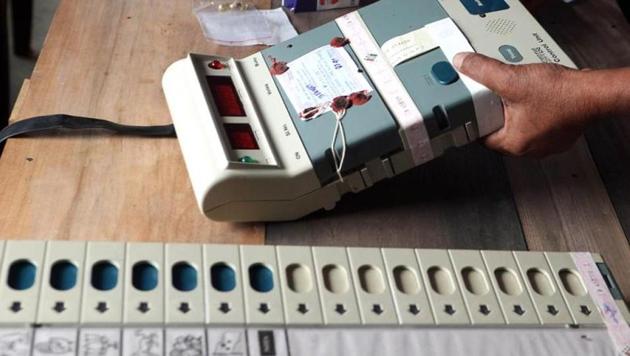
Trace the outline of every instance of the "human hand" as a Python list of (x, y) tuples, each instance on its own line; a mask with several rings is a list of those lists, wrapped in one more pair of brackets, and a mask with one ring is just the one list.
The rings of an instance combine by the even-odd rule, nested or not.
[(489, 88), (503, 99), (505, 124), (500, 130), (487, 136), (483, 141), (488, 148), (510, 155), (517, 156), (542, 157), (568, 150), (582, 134), (587, 124), (597, 116), (597, 106), (587, 93), (588, 80), (584, 80), (584, 72), (553, 64), (510, 65), (476, 53), (461, 53), (456, 55), (453, 61), (456, 68), (462, 73)]

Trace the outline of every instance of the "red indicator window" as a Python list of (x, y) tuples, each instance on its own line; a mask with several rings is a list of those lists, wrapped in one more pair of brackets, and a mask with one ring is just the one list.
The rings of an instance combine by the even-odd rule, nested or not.
[(224, 124), (225, 131), (230, 142), (232, 149), (237, 150), (254, 150), (259, 149), (259, 147), (254, 134), (249, 124)]
[(210, 90), (216, 105), (221, 116), (231, 116), (242, 117), (246, 115), (241, 101), (239, 97), (233, 82), (229, 76), (207, 76), (206, 78)]

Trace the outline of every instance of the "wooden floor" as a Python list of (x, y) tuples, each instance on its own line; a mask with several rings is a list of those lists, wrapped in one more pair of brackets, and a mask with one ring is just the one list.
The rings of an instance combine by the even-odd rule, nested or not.
[[(297, 222), (267, 224), (266, 243), (283, 244), (387, 246), (434, 248), (461, 248), (601, 251), (612, 266), (626, 295), (630, 297), (630, 279), (627, 275), (630, 265), (630, 251), (627, 237), (630, 233), (630, 117), (625, 119), (612, 118), (589, 129), (586, 141), (582, 141), (570, 152), (541, 161), (505, 158), (476, 145), (453, 151), (441, 158), (393, 180), (382, 183), (358, 195), (345, 197), (334, 211), (318, 213)], [(543, 25), (580, 67), (605, 68), (630, 65), (630, 28), (614, 0), (580, 1), (571, 6), (555, 0), (538, 12), (537, 16)]]

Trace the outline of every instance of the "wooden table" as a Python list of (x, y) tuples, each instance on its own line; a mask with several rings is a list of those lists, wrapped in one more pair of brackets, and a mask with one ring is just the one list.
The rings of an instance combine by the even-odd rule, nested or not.
[[(8, 143), (0, 163), (0, 234), (1, 238), (170, 241), (312, 244), (446, 248), (556, 250), (588, 250), (603, 253), (626, 295), (630, 297), (630, 248), (624, 229), (630, 232), (630, 120), (607, 121), (591, 129), (572, 151), (541, 161), (505, 158), (474, 144), (457, 151), (391, 181), (385, 182), (359, 195), (346, 197), (333, 212), (318, 213), (296, 222), (267, 224), (230, 224), (209, 222), (198, 212), (176, 140), (128, 138), (87, 134), (15, 139)], [(229, 48), (212, 45), (204, 39), (187, 1), (64, 0), (60, 4), (32, 78), (24, 83), (12, 120), (38, 115), (64, 112), (136, 124), (162, 124), (170, 121), (160, 82), (166, 66), (190, 52), (243, 56), (260, 48)], [(598, 67), (630, 65), (630, 28), (612, 0), (581, 2), (572, 7), (556, 2), (540, 16), (543, 24), (580, 65)], [(343, 12), (332, 12), (292, 15), (293, 22), (302, 31), (330, 20)]]

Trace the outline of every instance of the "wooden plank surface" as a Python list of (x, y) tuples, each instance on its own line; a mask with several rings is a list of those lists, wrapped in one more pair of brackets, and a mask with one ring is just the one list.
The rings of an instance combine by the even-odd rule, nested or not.
[[(628, 120), (609, 120), (588, 131), (589, 145), (583, 139), (569, 152), (540, 161), (505, 158), (526, 239), (530, 250), (587, 250), (601, 253), (613, 271), (628, 301), (630, 297), (630, 278), (627, 273), (630, 266), (630, 246), (621, 224), (630, 227), (630, 211), (628, 207), (630, 200), (630, 169), (630, 146), (627, 141), (630, 124)], [(577, 2), (571, 6), (556, 2), (549, 2), (548, 7), (539, 10), (539, 21), (580, 67), (600, 68), (630, 65), (630, 27), (622, 16), (614, 0), (603, 0), (595, 2)], [(594, 147), (596, 166), (588, 146)], [(602, 175), (608, 186), (608, 191), (602, 180)], [(615, 142), (621, 146), (612, 146)], [(614, 193), (609, 198), (608, 192)]]
[[(575, 57), (577, 61), (585, 66), (597, 68), (612, 68), (626, 66), (630, 66), (630, 16), (627, 20), (619, 10), (616, 1), (606, 1), (597, 6), (590, 5), (576, 8), (575, 16), (560, 18), (558, 22), (559, 30), (564, 25), (571, 26), (576, 29), (583, 40), (575, 46)], [(630, 179), (630, 117), (616, 117), (594, 125), (586, 134), (588, 143), (595, 161), (627, 237), (630, 237), (630, 190), (628, 186)], [(630, 3), (622, 0), (618, 2), (628, 8)], [(598, 40), (606, 37), (606, 41)]]
[[(60, 134), (50, 137), (13, 139), (7, 144), (0, 163), (0, 236), (4, 239), (12, 238), (171, 241), (228, 241), (236, 243), (262, 243), (264, 226), (213, 223), (205, 219), (197, 209), (176, 139), (141, 139), (114, 137), (107, 135), (78, 135)], [(169, 64), (185, 56), (188, 52), (213, 53), (240, 57), (261, 49), (216, 47), (204, 39), (199, 26), (192, 13), (190, 1), (63, 0), (59, 6), (21, 106), (13, 115), (17, 119), (46, 114), (65, 113), (102, 118), (132, 124), (162, 124), (171, 122), (161, 88), (161, 75)], [(268, 0), (262, 0), (258, 6), (269, 6)]]

